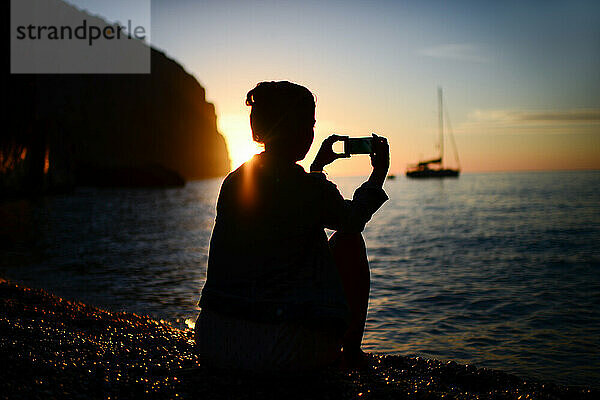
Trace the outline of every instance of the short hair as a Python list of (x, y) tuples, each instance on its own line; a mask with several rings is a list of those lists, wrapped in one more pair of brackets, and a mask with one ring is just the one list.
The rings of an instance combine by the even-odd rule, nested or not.
[(300, 85), (286, 81), (261, 82), (253, 89), (249, 91), (246, 97), (246, 105), (251, 106), (250, 120), (253, 140), (260, 143), (276, 141), (283, 138), (296, 130), (314, 126), (315, 100), (314, 95), (306, 88)]

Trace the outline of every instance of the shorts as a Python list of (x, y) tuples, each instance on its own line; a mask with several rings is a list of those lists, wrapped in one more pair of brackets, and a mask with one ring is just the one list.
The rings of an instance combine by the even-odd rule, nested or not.
[(251, 371), (261, 373), (288, 371), (310, 371), (331, 365), (340, 355), (342, 340), (342, 331), (315, 326), (294, 321), (274, 322), (263, 322), (251, 321), (203, 309), (196, 324), (196, 344), (200, 353), (200, 358), (203, 365), (220, 369)]

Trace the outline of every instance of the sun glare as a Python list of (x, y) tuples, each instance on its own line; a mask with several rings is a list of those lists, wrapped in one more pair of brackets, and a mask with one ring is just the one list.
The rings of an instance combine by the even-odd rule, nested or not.
[(240, 114), (226, 114), (219, 117), (218, 122), (219, 130), (226, 139), (230, 158), (232, 163), (232, 169), (235, 169), (248, 160), (254, 155), (262, 151), (262, 147), (253, 141), (249, 121), (248, 115)]

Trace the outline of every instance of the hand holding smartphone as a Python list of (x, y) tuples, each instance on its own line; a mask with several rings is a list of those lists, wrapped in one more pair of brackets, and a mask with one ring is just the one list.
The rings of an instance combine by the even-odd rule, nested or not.
[[(339, 158), (348, 158), (355, 154), (367, 154), (371, 156), (372, 160), (377, 157), (377, 149), (381, 147), (379, 143), (380, 142), (374, 143), (374, 140), (385, 140), (385, 138), (374, 135), (371, 137), (352, 137), (333, 134), (324, 141), (317, 155), (315, 160), (311, 166), (311, 171), (322, 171), (323, 167)], [(343, 153), (335, 153), (333, 149), (333, 144), (339, 141), (343, 142)]]

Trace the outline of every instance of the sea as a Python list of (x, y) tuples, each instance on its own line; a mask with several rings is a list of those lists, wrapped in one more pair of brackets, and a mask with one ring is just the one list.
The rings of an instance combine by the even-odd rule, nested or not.
[[(564, 172), (464, 173), (458, 179), (412, 180), (400, 176), (384, 184), (390, 199), (372, 218), (364, 232), (371, 270), (371, 294), (363, 348), (370, 352), (418, 356), (502, 370), (530, 379), (573, 385), (600, 387), (600, 171)], [(205, 279), (209, 242), (215, 215), (215, 205), (222, 178), (188, 183), (184, 188), (156, 189), (108, 189), (80, 188), (71, 193), (0, 204), (1, 238), (0, 276), (32, 287), (46, 289), (62, 297), (74, 299), (115, 311), (135, 312), (166, 320), (181, 328), (192, 327), (198, 313), (197, 302)], [(348, 199), (365, 177), (330, 177)]]

